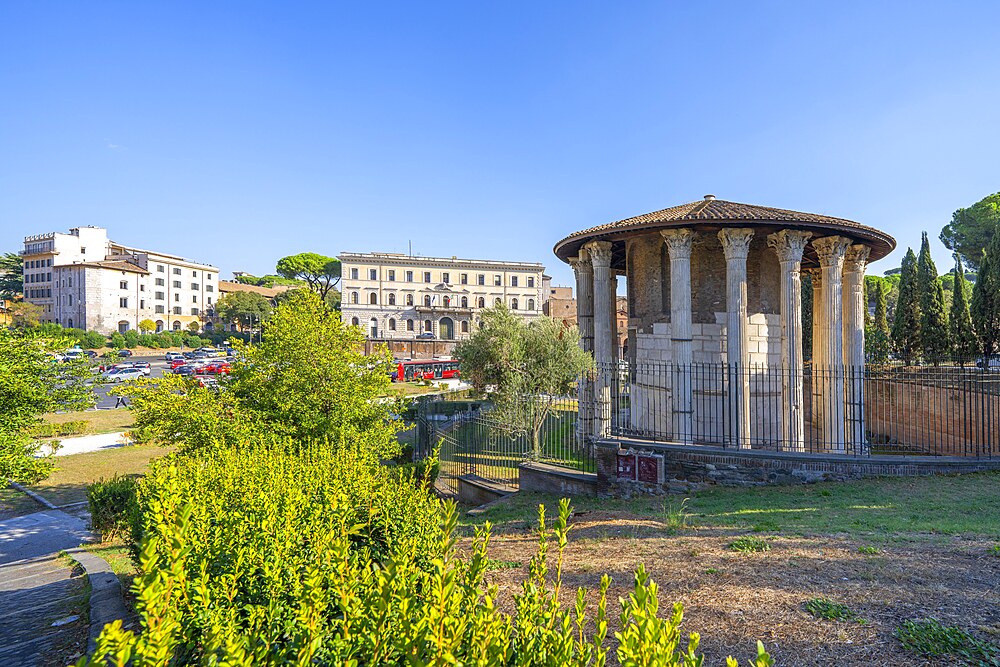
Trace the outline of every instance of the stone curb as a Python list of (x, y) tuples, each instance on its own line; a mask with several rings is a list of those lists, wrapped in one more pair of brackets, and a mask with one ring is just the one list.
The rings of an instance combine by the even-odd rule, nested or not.
[(13, 481), (9, 481), (9, 485), (13, 488), (25, 494), (48, 509), (59, 509), (58, 507), (43, 497), (36, 493)]
[(116, 620), (125, 620), (127, 612), (122, 595), (120, 581), (105, 560), (81, 548), (76, 548), (65, 551), (83, 567), (87, 574), (91, 586), (90, 603), (90, 625), (87, 654), (93, 655), (97, 647), (97, 639), (105, 625)]

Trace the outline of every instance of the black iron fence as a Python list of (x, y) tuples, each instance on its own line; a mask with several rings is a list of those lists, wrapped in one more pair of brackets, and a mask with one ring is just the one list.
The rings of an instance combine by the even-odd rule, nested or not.
[(830, 368), (815, 368), (808, 364), (799, 371), (766, 365), (638, 363), (624, 363), (598, 368), (595, 378), (596, 398), (593, 418), (596, 429), (606, 428), (607, 435), (658, 442), (704, 444), (726, 447), (847, 455), (900, 454), (990, 457), (1000, 455), (1000, 373), (983, 366), (942, 364), (924, 367), (894, 365)]

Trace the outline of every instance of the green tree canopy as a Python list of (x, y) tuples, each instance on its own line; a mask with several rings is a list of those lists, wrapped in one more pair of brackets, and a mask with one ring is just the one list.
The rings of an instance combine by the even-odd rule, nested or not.
[(138, 324), (138, 328), (140, 332), (145, 333), (150, 333), (155, 331), (156, 326), (154, 321), (150, 319), (142, 319)]
[(215, 310), (218, 317), (225, 321), (238, 323), (242, 329), (255, 324), (259, 324), (270, 317), (273, 309), (270, 300), (258, 293), (246, 291), (233, 291), (228, 293), (217, 302)]
[(15, 253), (7, 252), (0, 256), (0, 299), (11, 300), (23, 293), (23, 261), (19, 255)]
[(48, 474), (52, 466), (48, 458), (35, 458), (36, 445), (30, 435), (30, 427), (40, 422), (40, 415), (57, 409), (66, 410), (85, 409), (93, 404), (94, 395), (85, 381), (93, 378), (89, 362), (84, 358), (62, 362), (56, 361), (52, 353), (64, 351), (70, 344), (70, 340), (62, 337), (46, 337), (29, 330), (6, 328), (0, 328), (0, 479), (34, 482)]
[(996, 234), (981, 257), (979, 270), (973, 291), (970, 310), (975, 331), (979, 339), (984, 355), (988, 356), (996, 352), (1000, 344), (1000, 234)]
[(955, 253), (956, 266), (952, 275), (953, 279), (953, 294), (949, 322), (949, 331), (953, 353), (961, 364), (974, 355), (978, 349), (978, 340), (974, 332), (969, 303), (969, 288), (965, 277), (960, 255)]
[(287, 279), (291, 279), (305, 281), (311, 290), (315, 292), (325, 301), (330, 291), (335, 289), (341, 277), (341, 263), (337, 258), (306, 252), (282, 258), (276, 264), (277, 273)]
[(983, 251), (995, 236), (1000, 225), (1000, 193), (994, 193), (967, 208), (961, 208), (954, 212), (951, 223), (945, 226), (940, 235), (940, 239), (946, 247), (959, 254), (966, 265), (975, 269), (979, 269)]
[(502, 304), (483, 311), (481, 325), (471, 338), (458, 344), (454, 353), (460, 361), (462, 376), (479, 389), (492, 391), (496, 421), (509, 425), (510, 430), (530, 432), (536, 458), (541, 455), (540, 430), (557, 397), (570, 393), (578, 377), (593, 366), (592, 357), (579, 348), (579, 335), (576, 328), (566, 328), (550, 318), (543, 318), (527, 324)]
[(917, 274), (917, 259), (912, 248), (908, 248), (901, 267), (899, 290), (899, 294), (895, 310), (892, 331), (892, 340), (895, 351), (909, 364), (919, 351), (921, 339), (920, 333), (921, 319)]
[(920, 347), (924, 357), (936, 362), (949, 353), (951, 347), (948, 335), (948, 322), (943, 287), (930, 251), (929, 241), (927, 233), (923, 231), (921, 246), (917, 264), (917, 289), (920, 300)]

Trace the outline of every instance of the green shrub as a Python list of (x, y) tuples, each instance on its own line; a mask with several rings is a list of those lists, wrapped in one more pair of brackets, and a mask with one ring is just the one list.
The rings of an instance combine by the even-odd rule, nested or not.
[(126, 339), (122, 334), (118, 332), (114, 332), (110, 337), (110, 346), (114, 349), (122, 349), (127, 347)]
[(858, 548), (858, 553), (866, 555), (876, 555), (880, 553), (878, 548), (868, 545), (863, 545)]
[(1000, 648), (993, 644), (977, 639), (966, 631), (954, 626), (944, 626), (934, 618), (924, 620), (907, 620), (895, 630), (894, 635), (905, 649), (926, 657), (937, 657), (954, 656), (974, 665), (1000, 665)]
[(736, 552), (747, 553), (764, 552), (770, 550), (770, 544), (765, 540), (758, 536), (741, 536), (728, 545), (729, 549)]
[(95, 331), (87, 331), (84, 335), (80, 342), (81, 347), (85, 349), (93, 349), (100, 348), (106, 345), (107, 341), (107, 337)]
[(40, 423), (32, 427), (30, 431), (32, 437), (39, 438), (66, 436), (77, 435), (84, 432), (88, 426), (89, 422), (85, 420), (77, 420), (57, 424), (51, 423)]
[(93, 529), (101, 533), (102, 539), (107, 540), (119, 535), (127, 535), (130, 525), (129, 516), (134, 510), (136, 483), (135, 477), (123, 475), (106, 480), (102, 479), (88, 486), (87, 496)]
[(130, 348), (134, 348), (139, 346), (139, 339), (140, 335), (138, 331), (134, 329), (130, 329), (124, 333), (124, 338), (126, 347)]

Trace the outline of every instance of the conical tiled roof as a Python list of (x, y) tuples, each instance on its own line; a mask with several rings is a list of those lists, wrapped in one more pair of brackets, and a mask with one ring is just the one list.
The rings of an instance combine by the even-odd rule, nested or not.
[(895, 248), (895, 240), (884, 232), (846, 219), (717, 199), (711, 194), (703, 199), (575, 232), (556, 244), (554, 251), (559, 258), (564, 260), (575, 255), (583, 244), (594, 240), (617, 241), (640, 232), (679, 227), (699, 227), (716, 228), (736, 226), (801, 229), (814, 232), (815, 236), (843, 235), (872, 247), (871, 260), (882, 258)]

